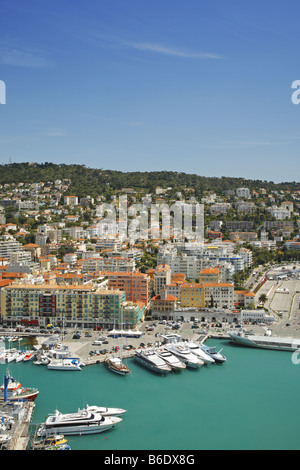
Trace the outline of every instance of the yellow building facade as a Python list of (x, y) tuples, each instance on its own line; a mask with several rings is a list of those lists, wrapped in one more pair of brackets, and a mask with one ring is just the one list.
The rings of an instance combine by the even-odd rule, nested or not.
[(202, 285), (203, 284), (195, 283), (186, 283), (181, 286), (181, 307), (190, 307), (201, 308), (205, 307), (205, 296), (204, 289)]

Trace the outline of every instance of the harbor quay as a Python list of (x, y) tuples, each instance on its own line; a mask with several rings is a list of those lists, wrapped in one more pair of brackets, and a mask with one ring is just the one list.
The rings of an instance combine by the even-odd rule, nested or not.
[[(85, 364), (86, 366), (105, 362), (106, 358), (116, 353), (115, 348), (120, 347), (122, 356), (124, 359), (133, 357), (137, 349), (157, 346), (164, 341), (162, 337), (171, 333), (179, 335), (181, 341), (186, 340), (204, 344), (208, 339), (221, 339), (230, 341), (230, 337), (227, 331), (239, 332), (240, 323), (224, 324), (220, 327), (206, 323), (182, 322), (161, 322), (149, 320), (139, 324), (137, 328), (142, 334), (142, 338), (116, 338), (109, 336), (110, 330), (105, 330), (97, 331), (81, 329), (67, 329), (63, 341), (65, 346)], [(300, 321), (293, 318), (281, 320), (271, 326), (274, 335), (279, 336), (289, 336), (295, 339), (300, 338)], [(267, 326), (258, 324), (243, 324), (242, 327), (248, 334), (265, 335)], [(45, 340), (45, 335), (36, 337), (37, 342), (40, 346)], [(73, 337), (76, 332), (80, 334), (80, 338), (74, 340)], [(100, 338), (106, 338), (98, 344), (93, 344)], [(287, 321), (291, 322), (289, 327), (285, 326)], [(90, 336), (86, 337), (87, 331)]]
[[(143, 321), (138, 327), (142, 337), (122, 338), (112, 337), (109, 330), (96, 331), (92, 330), (75, 330), (71, 328), (66, 329), (62, 342), (74, 356), (78, 357), (85, 366), (100, 364), (103, 368), (106, 358), (121, 352), (123, 360), (134, 356), (136, 350), (143, 348), (149, 348), (159, 346), (167, 336), (172, 335), (181, 341), (190, 341), (203, 344), (209, 339), (222, 339), (226, 341), (231, 340), (228, 331), (238, 332), (241, 325), (233, 324), (221, 326), (214, 326), (195, 321), (178, 322), (156, 321)], [(11, 432), (12, 436), (4, 448), (8, 450), (27, 450), (29, 445), (31, 422), (35, 404), (31, 402), (24, 402), (23, 407), (12, 411), (16, 418)], [(294, 321), (292, 327), (286, 327), (286, 319), (276, 325), (276, 334), (300, 338), (298, 324), (291, 317), (290, 321)], [(33, 338), (28, 338), (32, 346), (39, 348), (54, 336), (50, 333), (37, 335)], [(260, 325), (247, 325), (242, 326), (249, 333), (264, 335), (267, 327)], [(0, 413), (6, 413), (13, 405), (0, 406)], [(26, 335), (32, 335), (32, 333), (15, 332), (26, 340)], [(116, 346), (121, 349), (115, 351)]]
[(0, 405), (0, 417), (8, 416), (12, 419), (12, 423), (8, 432), (12, 437), (6, 442), (0, 442), (0, 449), (3, 449), (12, 451), (16, 450), (19, 451), (26, 450), (28, 446), (30, 435), (29, 431), (31, 423), (35, 405), (33, 402), (27, 401), (28, 402), (14, 403)]

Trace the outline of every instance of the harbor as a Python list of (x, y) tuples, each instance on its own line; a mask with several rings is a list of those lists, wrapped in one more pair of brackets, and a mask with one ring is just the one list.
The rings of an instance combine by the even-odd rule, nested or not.
[[(24, 386), (33, 386), (39, 389), (29, 430), (30, 435), (56, 409), (63, 413), (71, 413), (88, 405), (118, 406), (128, 410), (122, 422), (112, 430), (95, 435), (67, 437), (72, 450), (100, 450), (104, 452), (112, 450), (167, 449), (204, 449), (257, 448), (284, 449), (298, 448), (298, 416), (296, 412), (300, 387), (299, 376), (299, 367), (292, 363), (290, 353), (236, 347), (227, 340), (207, 339), (206, 344), (222, 350), (228, 361), (221, 365), (204, 366), (197, 369), (191, 369), (162, 376), (151, 372), (131, 358), (125, 360), (131, 371), (125, 378), (111, 372), (103, 363), (83, 368), (81, 372), (48, 371), (45, 366), (35, 366), (33, 362), (9, 364), (13, 377), (18, 378)], [(0, 368), (1, 376), (6, 371), (7, 365), (3, 364)], [(16, 443), (15, 448), (25, 445), (23, 440)], [(274, 429), (274, 420), (281, 423)]]
[[(5, 336), (5, 349), (10, 352), (19, 346), (18, 335), (22, 335), (21, 347), (28, 353), (32, 352), (33, 356), (30, 360), (9, 363), (2, 361), (1, 370), (4, 374), (8, 368), (18, 371), (18, 376), (26, 372), (26, 383), (21, 384), (27, 387), (38, 385), (39, 393), (36, 401), (19, 403), (18, 417), (10, 431), (11, 438), (1, 446), (7, 450), (27, 450), (32, 442), (33, 429), (42, 423), (37, 423), (38, 417), (39, 402), (44, 400), (41, 392), (40, 387), (47, 383), (51, 387), (53, 377), (54, 384), (61, 377), (66, 388), (75, 380), (80, 384), (85, 383), (87, 375), (103, 377), (105, 384), (113, 383), (117, 385), (113, 380), (121, 380), (121, 390), (129, 384), (128, 379), (120, 379), (106, 367), (107, 358), (120, 357), (129, 368), (131, 379), (138, 388), (137, 378), (142, 373), (143, 381), (156, 383), (155, 375), (168, 375), (171, 383), (176, 379), (177, 386), (191, 380), (197, 380), (192, 371), (193, 368), (201, 369), (201, 386), (203, 386), (203, 378), (208, 379), (208, 373), (214, 375), (213, 369), (222, 380), (232, 361), (232, 352), (242, 357), (246, 349), (249, 356), (258, 354), (248, 348), (235, 348), (228, 333), (238, 334), (241, 330), (234, 325), (231, 329), (216, 327), (204, 329), (203, 325), (192, 322), (171, 322), (143, 322), (138, 331), (142, 334), (129, 338), (125, 335), (120, 337), (110, 331), (68, 331), (63, 335), (54, 335), (51, 330), (46, 334), (29, 337), (20, 332)], [(150, 355), (154, 354), (167, 361), (168, 353), (175, 358), (177, 346), (189, 348), (189, 353), (193, 352), (195, 357), (196, 351), (191, 350), (202, 345), (204, 349), (206, 344), (217, 354), (227, 350), (223, 368), (208, 365), (202, 358), (196, 367), (187, 363), (181, 369), (191, 369), (191, 379), (189, 373), (177, 371), (171, 375), (171, 365), (163, 374), (161, 370), (154, 370), (142, 361), (136, 360), (139, 354), (144, 361)], [(55, 370), (51, 371), (46, 363), (42, 364), (37, 358), (46, 345), (53, 352), (67, 351), (71, 358), (77, 358), (82, 366), (79, 373)], [(250, 333), (266, 335), (266, 327), (249, 325), (244, 328)], [(12, 405), (2, 404), (1, 412), (5, 414)], [(59, 395), (58, 406), (63, 408), (63, 399)], [(70, 405), (66, 412), (71, 413), (75, 411)], [(262, 351), (263, 354), (279, 354), (268, 351)], [(30, 380), (31, 375), (36, 378), (33, 384)], [(120, 403), (125, 406), (122, 402), (124, 397), (119, 395)], [(183, 357), (177, 356), (178, 362), (182, 361)], [(48, 408), (46, 415), (54, 409)], [(69, 444), (62, 444), (69, 450)], [(92, 403), (99, 404), (99, 399)], [(114, 407), (120, 404), (113, 402)], [(160, 382), (165, 386), (165, 381)]]

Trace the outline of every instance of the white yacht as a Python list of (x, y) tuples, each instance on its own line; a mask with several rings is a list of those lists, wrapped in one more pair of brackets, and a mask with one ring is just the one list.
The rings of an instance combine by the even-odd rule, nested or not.
[(181, 361), (167, 349), (163, 347), (162, 347), (155, 350), (158, 356), (162, 359), (169, 365), (170, 365), (173, 370), (179, 370), (186, 369), (186, 365), (185, 363)]
[(222, 363), (226, 362), (226, 358), (225, 356), (221, 354), (222, 349), (219, 351), (217, 351), (216, 347), (210, 347), (206, 346), (201, 343), (200, 342), (199, 346), (203, 351), (209, 355), (214, 359), (216, 363)]
[(86, 409), (71, 413), (63, 414), (56, 410), (54, 414), (50, 415), (46, 420), (44, 424), (42, 424), (37, 433), (38, 437), (43, 437), (52, 434), (74, 435), (91, 434), (99, 433), (110, 429), (123, 420), (121, 418), (114, 416), (104, 416), (99, 413), (92, 412)]
[(8, 443), (12, 438), (13, 437), (9, 434), (2, 434), (1, 432), (0, 437), (0, 445), (4, 445)]
[(265, 336), (251, 335), (246, 334), (242, 331), (238, 333), (233, 333), (230, 331), (228, 331), (228, 335), (229, 335), (232, 341), (241, 345), (251, 347), (266, 349), (274, 350), (287, 351), (294, 352), (300, 349), (300, 339), (297, 339), (289, 337), (284, 338), (282, 337), (272, 337), (270, 333), (266, 334)]
[(18, 352), (16, 350), (12, 350), (8, 352), (7, 351), (6, 358), (6, 362), (9, 363), (13, 361), (15, 361), (18, 356)]
[(91, 405), (87, 405), (85, 409), (87, 411), (94, 413), (98, 413), (105, 417), (106, 415), (107, 417), (114, 416), (119, 416), (127, 412), (127, 410), (120, 408), (114, 408), (100, 407), (95, 405), (89, 406)]
[(16, 358), (16, 362), (20, 362), (23, 361), (26, 355), (26, 351), (19, 351), (18, 356)]
[(209, 355), (204, 351), (201, 349), (199, 345), (191, 341), (186, 341), (188, 342), (185, 342), (186, 347), (195, 355), (199, 358), (205, 363), (203, 364), (210, 364), (215, 363), (215, 360)]
[(79, 359), (73, 358), (63, 358), (59, 359), (52, 359), (47, 365), (48, 370), (54, 370), (73, 371), (81, 371), (80, 363)]
[(204, 362), (199, 358), (192, 353), (191, 352), (183, 343), (171, 343), (167, 345), (166, 346), (166, 347), (169, 351), (186, 364), (187, 367), (194, 368), (198, 368), (199, 366), (204, 364)]
[(137, 362), (153, 371), (161, 374), (165, 374), (171, 372), (172, 369), (170, 365), (169, 365), (160, 357), (156, 354), (154, 350), (137, 350), (135, 353), (134, 357)]

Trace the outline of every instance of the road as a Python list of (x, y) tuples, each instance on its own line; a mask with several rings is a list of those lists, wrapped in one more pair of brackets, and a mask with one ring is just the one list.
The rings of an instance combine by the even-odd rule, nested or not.
[[(255, 300), (257, 307), (259, 304), (259, 297), (263, 294), (267, 295), (268, 299), (264, 306), (268, 309), (270, 314), (276, 317), (276, 324), (272, 326), (273, 334), (276, 332), (282, 336), (286, 335), (291, 336), (300, 337), (300, 280), (290, 279), (292, 280), (275, 281), (277, 280), (268, 280), (259, 290), (256, 294)], [(291, 326), (286, 326), (288, 324)]]

